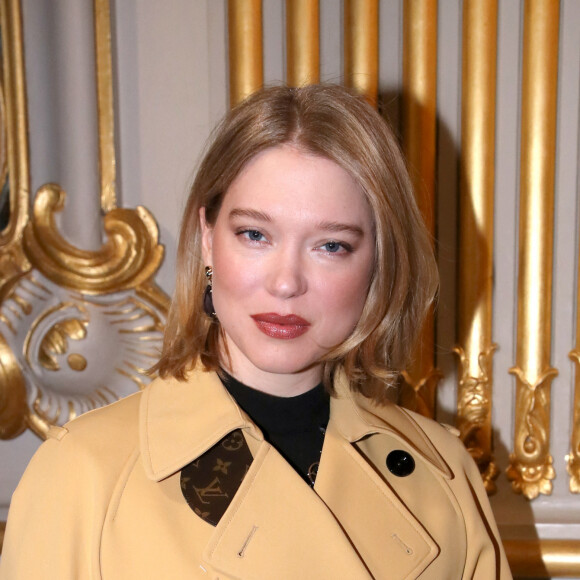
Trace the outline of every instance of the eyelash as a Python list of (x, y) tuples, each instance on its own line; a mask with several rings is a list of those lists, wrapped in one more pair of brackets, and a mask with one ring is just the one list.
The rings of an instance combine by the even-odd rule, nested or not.
[[(249, 242), (257, 243), (261, 243), (267, 241), (263, 233), (256, 229), (243, 229), (236, 232), (235, 233), (236, 236), (242, 236), (246, 238)], [(349, 244), (335, 240), (330, 240), (325, 243), (318, 247), (318, 248), (322, 249), (329, 245), (334, 244), (338, 245), (338, 250), (334, 251), (328, 249), (322, 250), (329, 254), (340, 254), (341, 247), (344, 251), (344, 253), (352, 253), (353, 247)], [(264, 239), (253, 239), (250, 235), (256, 234)]]

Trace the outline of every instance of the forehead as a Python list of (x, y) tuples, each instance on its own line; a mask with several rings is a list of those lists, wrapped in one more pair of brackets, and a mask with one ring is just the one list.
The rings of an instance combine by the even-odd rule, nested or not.
[(280, 146), (263, 151), (253, 158), (231, 184), (226, 193), (222, 207), (227, 212), (239, 207), (248, 207), (282, 216), (286, 213), (319, 214), (318, 218), (330, 219), (347, 218), (364, 222), (372, 222), (372, 215), (366, 198), (361, 188), (346, 170), (333, 161), (326, 158), (310, 154), (292, 146)]

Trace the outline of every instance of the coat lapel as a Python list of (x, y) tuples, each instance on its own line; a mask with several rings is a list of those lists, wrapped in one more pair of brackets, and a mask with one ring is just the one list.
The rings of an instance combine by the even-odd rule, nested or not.
[(275, 578), (279, 580), (302, 578), (308, 579), (333, 578), (355, 578), (359, 580), (371, 580), (371, 576), (332, 514), (321, 500), (295, 472), (273, 447), (264, 442), (260, 447), (246, 477), (216, 529), (205, 553), (208, 564), (229, 577), (249, 579)]
[(327, 432), (322, 456), (315, 487), (317, 492), (341, 524), (352, 543), (368, 567), (374, 578), (400, 579), (417, 577), (433, 560), (439, 554), (439, 548), (422, 526), (370, 464), (351, 443), (345, 440), (338, 431), (335, 423), (331, 423)]

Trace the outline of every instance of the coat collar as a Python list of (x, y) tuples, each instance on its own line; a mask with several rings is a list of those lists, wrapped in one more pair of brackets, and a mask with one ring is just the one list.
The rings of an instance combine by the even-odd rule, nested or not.
[[(140, 447), (146, 473), (150, 479), (159, 481), (173, 474), (202, 454), (234, 429), (241, 429), (253, 439), (263, 440), (261, 432), (237, 405), (222, 384), (216, 373), (194, 370), (184, 382), (173, 379), (156, 379), (143, 392), (140, 410)], [(378, 407), (367, 399), (351, 392), (345, 375), (339, 372), (335, 383), (336, 397), (332, 397), (330, 420), (347, 441), (354, 442), (374, 433), (388, 433), (416, 452), (419, 457), (430, 464), (446, 478), (452, 477), (451, 472), (441, 456), (419, 426), (410, 413), (393, 404)]]

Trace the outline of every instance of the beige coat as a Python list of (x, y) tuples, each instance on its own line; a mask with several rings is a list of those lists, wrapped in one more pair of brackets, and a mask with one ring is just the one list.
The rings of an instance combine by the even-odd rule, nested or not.
[[(187, 382), (157, 380), (145, 390), (105, 408), (84, 415), (62, 428), (55, 428), (32, 460), (12, 500), (0, 569), (1, 580), (135, 579), (354, 580), (419, 578), (437, 580), (471, 578), (486, 580), (511, 578), (491, 510), (476, 467), (457, 437), (436, 423), (392, 405), (376, 410), (367, 402), (350, 394), (344, 380), (337, 381), (338, 398), (331, 399), (331, 413), (314, 492), (263, 438), (259, 430), (237, 406), (214, 373), (195, 372)], [(180, 470), (237, 427), (242, 429), (254, 459), (242, 483), (216, 528), (202, 520), (186, 503), (180, 490)], [(398, 478), (385, 467), (385, 457), (393, 449), (406, 450), (416, 459), (413, 474)]]

